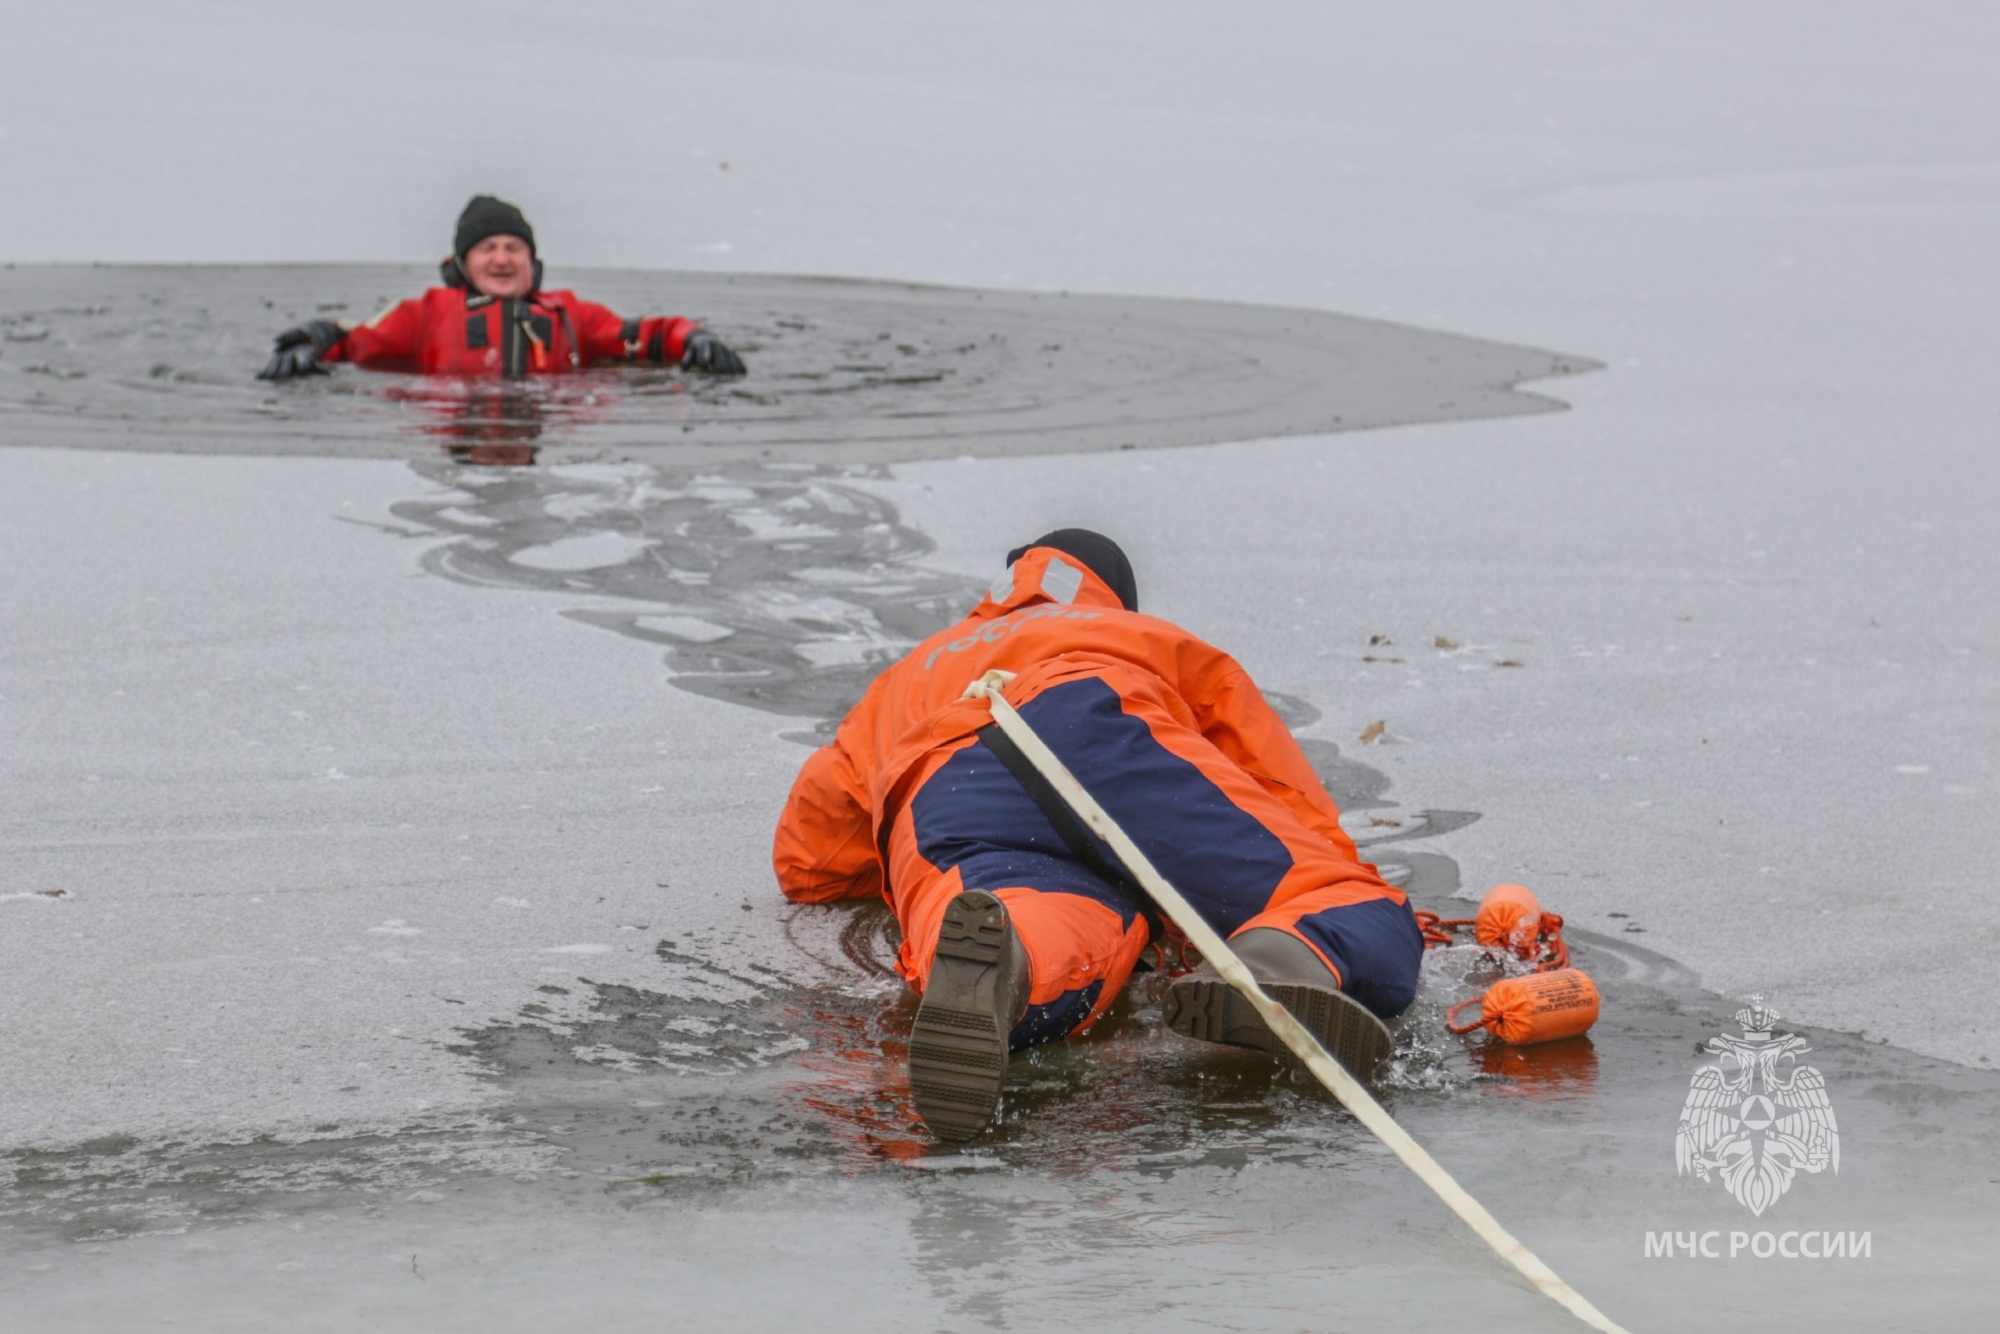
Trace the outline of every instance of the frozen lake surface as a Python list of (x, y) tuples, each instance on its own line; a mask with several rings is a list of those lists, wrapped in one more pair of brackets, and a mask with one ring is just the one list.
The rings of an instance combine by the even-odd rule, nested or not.
[[(0, 53), (0, 562), (0, 1156), (0, 1323), (30, 1329), (655, 1328), (667, 1324), (858, 1328), (1556, 1328), (1559, 1319), (1310, 1087), (1161, 1032), (1145, 985), (1091, 1041), (1022, 1062), (991, 1141), (935, 1155), (912, 1133), (895, 1076), (909, 1005), (883, 971), (884, 915), (784, 906), (764, 861), (772, 819), (803, 751), (880, 656), (955, 610), (1025, 536), (1074, 522), (1124, 540), (1155, 608), (1234, 651), (1276, 695), (1382, 863), (1435, 907), (1520, 879), (1567, 917), (1606, 1007), (1589, 1044), (1508, 1056), (1444, 1038), (1437, 1008), (1471, 985), (1463, 958), (1435, 958), (1389, 1101), (1397, 1116), (1560, 1273), (1630, 1327), (1973, 1328), (1986, 1312), (1999, 1048), (1978, 985), (1995, 973), (2000, 613), (1990, 329), (1971, 293), (1995, 286), (1992, 18), (1958, 7), (1684, 6), (1645, 15), (1557, 5), (1357, 15), (1332, 7), (808, 11), (750, 0), (701, 19), (614, 6), (352, 6), (272, 18), (218, 3), (21, 13)], [(557, 276), (591, 297), (698, 314), (761, 345), (740, 386), (621, 375), (481, 403), (351, 371), (280, 393), (247, 379), (274, 327), (413, 290), (473, 190), (519, 199)], [(1763, 1216), (1674, 1169), (1673, 1134), (1698, 1051), (1758, 991), (1808, 1040), (1841, 1125), (1840, 1171), (1807, 1176)], [(1645, 1258), (1648, 1233), (1868, 1232), (1867, 1260)], [(487, 113), (493, 74), (619, 92), (593, 121)], [(1473, 409), (1425, 407), (1426, 348), (1500, 358)], [(964, 387), (945, 419), (884, 429), (894, 405)], [(536, 452), (534, 467), (475, 466), (472, 449)], [(1105, 349), (1119, 312), (1146, 312), (1144, 335)], [(1028, 354), (1062, 342), (1064, 389)]]

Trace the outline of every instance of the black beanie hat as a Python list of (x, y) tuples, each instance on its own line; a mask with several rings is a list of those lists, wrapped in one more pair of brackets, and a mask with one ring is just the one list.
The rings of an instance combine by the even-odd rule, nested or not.
[(453, 253), (462, 261), (472, 248), (487, 238), (498, 235), (513, 236), (525, 241), (532, 255), (536, 252), (533, 230), (517, 206), (492, 196), (480, 195), (470, 200), (457, 221)]
[(1053, 531), (1008, 553), (1006, 563), (1010, 567), (1033, 547), (1046, 547), (1056, 549), (1076, 558), (1107, 584), (1128, 611), (1139, 610), (1135, 576), (1129, 560), (1115, 541), (1091, 530), (1070, 528)]

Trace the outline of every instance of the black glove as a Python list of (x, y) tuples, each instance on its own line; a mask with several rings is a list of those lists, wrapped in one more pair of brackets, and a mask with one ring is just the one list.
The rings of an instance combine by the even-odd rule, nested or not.
[(698, 328), (687, 334), (681, 359), (681, 366), (718, 375), (738, 376), (745, 374), (747, 369), (742, 359), (716, 336), (704, 329)]
[(314, 320), (284, 331), (276, 337), (272, 358), (256, 378), (277, 381), (300, 375), (326, 373), (318, 363), (324, 355), (345, 337), (345, 330), (332, 321)]

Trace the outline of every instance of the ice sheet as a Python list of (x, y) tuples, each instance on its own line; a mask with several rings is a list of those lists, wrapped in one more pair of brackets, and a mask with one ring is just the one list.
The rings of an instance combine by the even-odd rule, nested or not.
[[(1695, 1039), (1727, 1014), (1698, 990), (1628, 991), (1604, 1045), (1602, 1118), (1405, 1098), (1400, 1110), (1508, 1221), (1615, 1316), (1821, 1332), (1911, 1318), (1970, 1325), (1987, 1286), (1989, 1064), (1999, 1052), (1968, 1001), (1995, 966), (1995, 405), (1983, 292), (1995, 288), (1992, 15), (1958, 4), (1354, 9), (1303, 5), (808, 9), (744, 0), (725, 11), (588, 4), (16, 7), (0, 55), (0, 261), (432, 262), (464, 195), (493, 189), (526, 205), (552, 263), (842, 276), (1315, 307), (1595, 357), (1610, 370), (1561, 385), (1571, 414), (1153, 454), (923, 464), (853, 481), (931, 542), (930, 578), (982, 582), (1005, 547), (1060, 522), (1110, 528), (1134, 549), (1151, 603), (1236, 650), (1263, 680), (1318, 707), (1315, 733), (1394, 779), (1393, 800), (1484, 816), (1434, 842), (1472, 884), (1523, 876), (1601, 941), (1642, 940), (1717, 992), (1759, 990), (1813, 1035), (1848, 1137), (1841, 1174), (1802, 1181), (1773, 1225), (1873, 1229), (1866, 1264), (1642, 1259), (1645, 1231), (1764, 1226), (1672, 1169), (1671, 1134)], [(759, 849), (799, 753), (774, 716), (667, 686), (659, 647), (593, 626), (636, 611), (614, 598), (463, 586), (420, 572), (434, 534), (390, 512), (448, 490), (398, 464), (4, 453), (6, 884), (0, 884), (8, 1145), (101, 1138), (25, 1168), (0, 1296), (30, 1328), (102, 1328), (140, 1308), (226, 1329), (323, 1320), (434, 1328), (449, 1292), (495, 1324), (653, 1326), (679, 1312), (788, 1319), (806, 1294), (825, 1323), (980, 1329), (1078, 1316), (1157, 1328), (1521, 1324), (1553, 1319), (1401, 1181), (1342, 1155), (1344, 1119), (1260, 1085), (1242, 1092), (1253, 1150), (1235, 1164), (1104, 1163), (1061, 1080), (1001, 1168), (897, 1175), (631, 1204), (604, 1190), (554, 1191), (564, 1136), (499, 1115), (553, 1105), (442, 1044), (545, 1017), (583, 1023), (607, 991), (744, 996), (659, 953), (666, 902), (680, 959), (786, 963), (800, 986), (849, 989), (831, 1015), (893, 1023), (893, 989), (772, 900)], [(162, 1173), (107, 1230), (193, 1229), (88, 1248), (41, 1216), (83, 1207), (127, 1159)], [(340, 1147), (289, 1176), (228, 1143), (318, 1127)], [(1077, 1068), (1172, 1079), (1140, 1026)], [(762, 1143), (754, 1087), (724, 1127)], [(496, 120), (495, 76), (531, 89), (523, 108)], [(438, 1284), (415, 1238), (469, 1260)], [(578, 1256), (560, 1280), (524, 1256)]]

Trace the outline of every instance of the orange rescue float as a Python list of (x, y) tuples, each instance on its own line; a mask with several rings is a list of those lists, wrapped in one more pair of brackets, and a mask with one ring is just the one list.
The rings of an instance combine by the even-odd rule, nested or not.
[[(1595, 1022), (1599, 1013), (1599, 996), (1593, 981), (1579, 969), (1567, 967), (1500, 980), (1481, 996), (1461, 1003), (1446, 1011), (1447, 1027), (1455, 1034), (1465, 1034), (1485, 1026), (1502, 1042), (1518, 1045), (1552, 1041), (1584, 1034)], [(1456, 1022), (1459, 1012), (1476, 1005), (1481, 1009), (1481, 1019), (1462, 1025)]]
[(1537, 897), (1525, 886), (1509, 883), (1495, 886), (1482, 898), (1474, 919), (1475, 938), (1481, 946), (1505, 948), (1524, 958), (1531, 956), (1541, 931), (1542, 913)]

